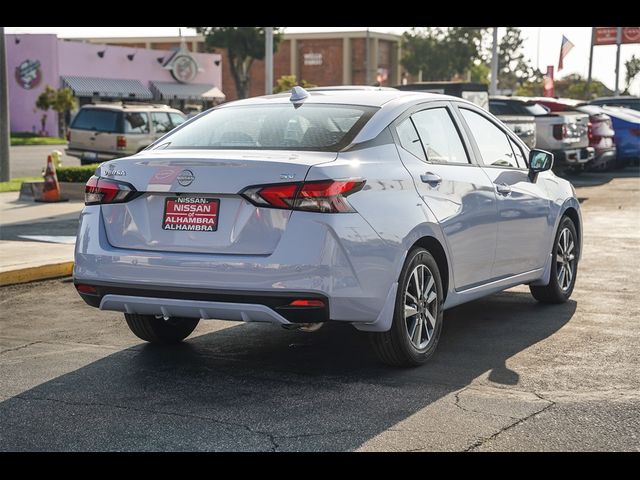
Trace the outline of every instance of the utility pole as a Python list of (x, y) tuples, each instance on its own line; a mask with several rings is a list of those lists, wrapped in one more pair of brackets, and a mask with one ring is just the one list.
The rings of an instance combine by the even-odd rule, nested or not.
[(265, 94), (269, 95), (273, 93), (273, 27), (265, 27)]
[(586, 86), (586, 90), (587, 98), (590, 94), (590, 89), (592, 78), (592, 67), (593, 55), (595, 39), (595, 31), (596, 33), (595, 27), (592, 27), (592, 31), (591, 40), (589, 60), (588, 71), (588, 76)]
[(497, 95), (498, 75), (498, 27), (493, 27), (493, 43), (492, 47), (491, 70), (490, 95)]
[(5, 40), (4, 27), (0, 27), (0, 181), (10, 181), (10, 171), (9, 148), (10, 144), (9, 125), (8, 85), (5, 44)]
[(620, 65), (620, 54), (622, 38), (622, 27), (617, 27), (616, 43), (617, 47), (616, 57), (615, 80), (615, 89), (614, 96), (618, 96), (620, 94), (619, 87)]

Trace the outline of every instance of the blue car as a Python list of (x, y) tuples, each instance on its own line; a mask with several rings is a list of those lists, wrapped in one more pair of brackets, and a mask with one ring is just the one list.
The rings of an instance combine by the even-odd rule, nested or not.
[(419, 365), (431, 357), (439, 341), (445, 309), (522, 284), (529, 285), (532, 295), (542, 303), (565, 303), (574, 289), (582, 242), (580, 206), (572, 185), (552, 173), (553, 154), (531, 149), (489, 112), (461, 98), (435, 94), (389, 90), (310, 91), (295, 86), (292, 92), (226, 103), (187, 121), (138, 154), (102, 163), (88, 183), (75, 252), (74, 285), (89, 306), (123, 313), (131, 331), (143, 340), (162, 344), (182, 341), (202, 319), (268, 322), (288, 328), (314, 331), (327, 321), (343, 322), (370, 333), (373, 348), (385, 363), (401, 366)]
[(611, 117), (615, 134), (614, 138), (617, 150), (617, 158), (618, 166), (624, 166), (632, 162), (636, 162), (640, 161), (640, 112), (626, 108), (614, 107), (602, 107), (603, 112)]

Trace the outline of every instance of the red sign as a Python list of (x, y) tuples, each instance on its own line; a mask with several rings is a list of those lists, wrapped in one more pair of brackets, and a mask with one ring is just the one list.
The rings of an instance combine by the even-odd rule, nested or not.
[(216, 232), (218, 223), (219, 199), (196, 197), (170, 197), (165, 200), (165, 209), (163, 221), (163, 230)]
[[(617, 31), (617, 27), (594, 27), (595, 31), (594, 41), (594, 45), (609, 45), (616, 44)], [(622, 44), (629, 44), (640, 43), (640, 27), (622, 27)]]

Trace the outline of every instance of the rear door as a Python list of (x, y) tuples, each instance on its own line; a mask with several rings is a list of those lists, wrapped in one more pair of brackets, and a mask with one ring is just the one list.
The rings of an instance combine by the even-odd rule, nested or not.
[(496, 252), (492, 277), (497, 278), (507, 277), (543, 267), (547, 256), (546, 250), (554, 221), (550, 218), (551, 204), (544, 182), (532, 182), (529, 178), (525, 157), (528, 153), (514, 135), (480, 110), (466, 105), (458, 105), (458, 111), (465, 122), (468, 134), (473, 138), (472, 144), (477, 156), (482, 162), (482, 168), (491, 181), (498, 200), (498, 228)]
[(412, 176), (417, 189), (424, 202), (437, 218), (445, 234), (453, 270), (455, 288), (459, 290), (483, 283), (490, 279), (497, 235), (497, 216), (496, 199), (493, 186), (481, 169), (471, 161), (462, 139), (464, 135), (456, 125), (448, 102), (430, 103), (429, 107), (398, 120), (396, 124), (401, 160)]
[(115, 137), (122, 130), (121, 115), (119, 111), (106, 108), (82, 108), (74, 119), (70, 128), (70, 139), (69, 148), (84, 151), (83, 156), (84, 160), (93, 160), (97, 161), (97, 156), (94, 152), (113, 153), (117, 150)]

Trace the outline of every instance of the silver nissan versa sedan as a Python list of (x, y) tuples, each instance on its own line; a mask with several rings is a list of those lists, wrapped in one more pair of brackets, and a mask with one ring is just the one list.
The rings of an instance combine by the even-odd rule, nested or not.
[(204, 319), (269, 322), (312, 332), (328, 321), (346, 322), (370, 334), (372, 346), (383, 362), (403, 366), (421, 364), (431, 357), (438, 343), (445, 309), (521, 284), (529, 284), (532, 295), (540, 302), (561, 303), (569, 299), (575, 284), (582, 239), (580, 207), (571, 184), (551, 173), (553, 158), (547, 151), (531, 150), (489, 112), (458, 98), (434, 94), (385, 90), (334, 90), (308, 92), (297, 86), (292, 92), (227, 103), (193, 118), (136, 155), (102, 163), (87, 184), (75, 253), (74, 283), (82, 298), (91, 306), (124, 313), (131, 331), (143, 340), (160, 343), (180, 342)]

